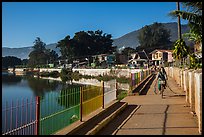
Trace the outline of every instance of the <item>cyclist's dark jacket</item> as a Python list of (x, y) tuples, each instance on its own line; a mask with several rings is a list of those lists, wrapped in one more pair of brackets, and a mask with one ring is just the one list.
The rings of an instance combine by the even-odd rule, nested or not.
[(165, 81), (167, 77), (166, 76), (166, 72), (164, 70), (163, 74), (161, 71), (159, 71), (157, 77), (157, 79)]

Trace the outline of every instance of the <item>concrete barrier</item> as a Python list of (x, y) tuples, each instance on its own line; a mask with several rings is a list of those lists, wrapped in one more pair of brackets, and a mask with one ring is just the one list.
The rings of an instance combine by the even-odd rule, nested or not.
[(186, 93), (186, 102), (189, 106), (189, 78), (188, 74), (189, 70), (185, 70), (184, 73), (184, 90)]
[(199, 130), (200, 134), (202, 131), (202, 73), (195, 72), (194, 76), (195, 75), (194, 79), (195, 83), (195, 112), (198, 118), (198, 122)]
[(195, 112), (195, 89), (194, 86), (195, 88), (194, 79), (194, 71), (190, 71), (189, 74), (189, 99), (191, 111)]
[(202, 133), (202, 69), (198, 70), (188, 69), (183, 69), (172, 67), (168, 68), (166, 68), (166, 69), (168, 76), (173, 77), (178, 85), (186, 92), (186, 102), (190, 107), (192, 112), (196, 115), (198, 119), (199, 133)]
[(40, 70), (39, 68), (40, 72), (47, 72), (58, 71), (60, 73), (62, 69), (54, 68), (40, 68)]
[(113, 75), (119, 77), (123, 76), (127, 78), (131, 77), (130, 76), (130, 73), (137, 72), (141, 71), (141, 69), (72, 69), (73, 72), (78, 71), (80, 74), (85, 75), (96, 76), (103, 75), (101, 76), (106, 75)]

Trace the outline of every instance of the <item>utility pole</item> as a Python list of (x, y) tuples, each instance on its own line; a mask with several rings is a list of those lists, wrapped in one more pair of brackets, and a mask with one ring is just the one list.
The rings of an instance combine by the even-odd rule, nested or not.
[[(180, 16), (178, 14), (178, 39), (181, 39), (181, 29)], [(179, 2), (176, 2), (177, 6), (177, 11), (180, 11), (180, 7)]]

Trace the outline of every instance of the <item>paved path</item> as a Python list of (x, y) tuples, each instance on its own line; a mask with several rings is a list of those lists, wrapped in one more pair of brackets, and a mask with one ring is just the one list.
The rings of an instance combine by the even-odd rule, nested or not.
[(198, 128), (197, 117), (189, 112), (191, 112), (185, 101), (185, 94), (172, 78), (168, 78), (168, 85), (170, 88), (166, 87), (163, 100), (160, 95), (154, 93), (154, 89), (155, 79), (151, 84), (148, 90), (146, 95), (128, 96), (121, 101), (128, 103), (128, 107), (97, 134), (100, 135), (156, 135), (199, 135)]

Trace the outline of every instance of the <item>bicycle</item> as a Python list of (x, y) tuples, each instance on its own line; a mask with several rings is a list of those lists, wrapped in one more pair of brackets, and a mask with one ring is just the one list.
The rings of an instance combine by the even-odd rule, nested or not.
[(161, 80), (160, 80), (158, 82), (158, 87), (161, 87), (158, 89), (162, 89), (160, 90), (161, 98), (163, 98), (164, 89), (165, 83), (165, 81)]
[(154, 93), (157, 94), (156, 89), (156, 85), (158, 82), (158, 86), (159, 94), (161, 94), (161, 98), (163, 98), (163, 94), (164, 90), (165, 81), (161, 80), (158, 80), (155, 84)]

